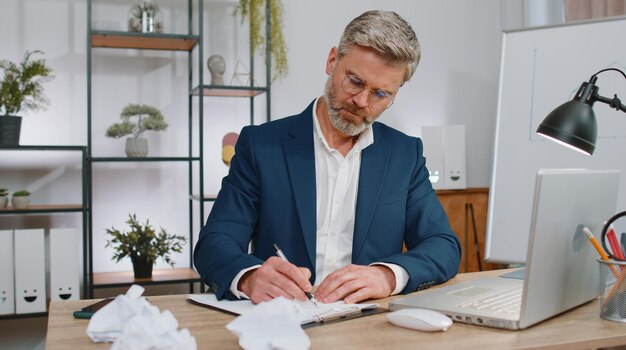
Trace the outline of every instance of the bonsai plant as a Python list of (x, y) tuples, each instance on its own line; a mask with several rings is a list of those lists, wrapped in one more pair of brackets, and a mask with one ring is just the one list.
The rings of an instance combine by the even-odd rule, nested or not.
[(12, 196), (12, 205), (14, 209), (24, 209), (28, 207), (30, 203), (30, 199), (29, 198), (31, 194), (29, 191), (24, 190), (20, 190), (15, 192), (14, 192)]
[(250, 22), (250, 40), (253, 51), (259, 49), (261, 55), (265, 54), (265, 26), (261, 26), (265, 21), (265, 1), (269, 1), (270, 21), (270, 28), (269, 32), (271, 45), (270, 46), (270, 52), (274, 65), (274, 73), (272, 79), (276, 80), (286, 76), (288, 72), (287, 49), (282, 28), (282, 22), (283, 6), (280, 0), (239, 0), (235, 13), (240, 14), (242, 18), (242, 22), (247, 18)]
[(112, 227), (105, 232), (113, 238), (107, 240), (106, 247), (111, 247), (116, 251), (111, 259), (117, 262), (126, 257), (130, 257), (133, 267), (135, 278), (151, 278), (153, 265), (158, 257), (162, 259), (173, 267), (175, 262), (171, 260), (170, 254), (173, 252), (182, 253), (182, 246), (186, 241), (186, 237), (178, 235), (169, 234), (161, 227), (158, 235), (147, 219), (143, 225), (137, 220), (135, 214), (129, 214), (129, 218), (126, 222), (130, 227), (130, 231), (121, 231)]
[(115, 138), (119, 138), (128, 135), (134, 136), (127, 138), (126, 147), (126, 153), (128, 157), (145, 157), (148, 153), (148, 144), (146, 139), (141, 137), (142, 133), (148, 130), (159, 131), (167, 129), (168, 125), (165, 121), (160, 111), (156, 108), (148, 105), (132, 104), (128, 104), (122, 111), (120, 116), (123, 121), (120, 123), (115, 123), (108, 128), (106, 132), (106, 136)]
[(6, 208), (8, 203), (8, 189), (4, 188), (0, 188), (0, 209)]
[(6, 60), (0, 60), (0, 69), (5, 73), (0, 83), (0, 146), (15, 146), (19, 144), (20, 131), (21, 127), (21, 117), (16, 115), (21, 111), (24, 112), (31, 110), (36, 110), (44, 108), (50, 103), (43, 92), (43, 83), (52, 79), (51, 70), (46, 64), (44, 59), (31, 60), (32, 54), (44, 54), (40, 51), (37, 50), (33, 51), (27, 51), (23, 59), (19, 64)]

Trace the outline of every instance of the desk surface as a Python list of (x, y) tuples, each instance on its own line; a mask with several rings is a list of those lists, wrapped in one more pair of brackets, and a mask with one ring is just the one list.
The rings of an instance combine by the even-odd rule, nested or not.
[[(463, 349), (467, 348), (486, 349), (540, 348), (567, 349), (610, 347), (626, 344), (626, 324), (600, 319), (598, 299), (554, 318), (545, 321), (522, 331), (510, 331), (460, 323), (455, 323), (447, 332), (427, 333), (394, 326), (387, 322), (384, 313), (324, 326), (310, 328), (305, 330), (311, 341), (313, 349), (414, 349), (418, 346), (430, 349)], [(199, 349), (240, 349), (237, 337), (225, 328), (226, 324), (233, 320), (234, 316), (188, 303), (185, 295), (172, 295), (168, 296), (150, 296), (150, 302), (162, 310), (169, 309), (179, 321), (179, 328), (187, 328), (196, 339)], [(72, 312), (94, 302), (92, 299), (78, 301), (53, 301), (50, 305), (46, 342), (46, 350), (67, 349), (110, 348), (110, 343), (94, 344), (86, 334), (87, 320), (73, 319)], [(485, 272), (460, 274), (445, 284), (467, 280), (483, 276), (502, 274), (503, 269)], [(378, 301), (384, 308), (393, 297)]]

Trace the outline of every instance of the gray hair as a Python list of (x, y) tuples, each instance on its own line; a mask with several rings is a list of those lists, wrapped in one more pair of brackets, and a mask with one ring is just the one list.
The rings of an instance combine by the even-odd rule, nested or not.
[(371, 48), (378, 52), (381, 56), (388, 64), (397, 65), (406, 64), (406, 69), (404, 82), (408, 81), (416, 70), (421, 54), (419, 43), (415, 33), (407, 21), (394, 12), (390, 11), (373, 10), (365, 12), (351, 21), (346, 27), (343, 33), (338, 46), (338, 55), (340, 58), (346, 55), (354, 45), (358, 45)]

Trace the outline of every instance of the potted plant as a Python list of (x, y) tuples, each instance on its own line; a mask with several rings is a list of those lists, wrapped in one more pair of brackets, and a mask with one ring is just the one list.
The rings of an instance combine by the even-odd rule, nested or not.
[(135, 278), (151, 278), (153, 266), (158, 256), (173, 267), (175, 262), (171, 260), (170, 254), (174, 252), (178, 253), (182, 252), (182, 246), (186, 241), (186, 237), (178, 235), (169, 234), (161, 227), (158, 235), (147, 219), (143, 225), (138, 221), (135, 214), (129, 214), (129, 218), (126, 222), (130, 227), (130, 231), (121, 231), (112, 227), (105, 232), (113, 237), (107, 241), (106, 247), (111, 247), (116, 251), (111, 259), (117, 262), (126, 257), (130, 257), (133, 264)]
[(18, 64), (12, 62), (7, 60), (0, 60), (0, 68), (4, 74), (0, 84), (0, 146), (15, 146), (19, 145), (19, 141), (21, 126), (21, 117), (16, 115), (21, 111), (24, 112), (31, 110), (36, 110), (44, 108), (50, 103), (43, 92), (43, 83), (52, 79), (51, 70), (46, 64), (44, 59), (30, 60), (33, 54), (43, 54), (43, 52), (37, 50), (35, 51), (27, 51), (22, 61)]
[(241, 15), (242, 21), (247, 18), (250, 22), (250, 40), (253, 51), (259, 49), (261, 55), (265, 55), (265, 45), (266, 41), (265, 37), (266, 29), (264, 25), (265, 21), (265, 2), (269, 1), (270, 21), (270, 28), (269, 32), (271, 45), (270, 46), (270, 52), (274, 67), (274, 73), (272, 79), (276, 80), (286, 76), (288, 72), (287, 49), (282, 29), (283, 25), (282, 19), (283, 7), (281, 0), (240, 0), (234, 13)]
[(30, 196), (32, 194), (28, 191), (24, 190), (20, 190), (13, 193), (11, 202), (14, 209), (23, 209), (28, 208), (28, 207), (30, 203)]
[(167, 129), (168, 125), (165, 121), (160, 111), (156, 108), (148, 105), (132, 104), (128, 104), (122, 111), (120, 116), (123, 121), (120, 123), (115, 123), (108, 128), (106, 132), (106, 136), (115, 138), (119, 138), (128, 135), (132, 135), (132, 137), (127, 138), (125, 151), (128, 157), (145, 157), (148, 153), (148, 144), (146, 139), (141, 137), (142, 133), (148, 130), (159, 131)]
[(8, 193), (9, 195), (8, 189), (4, 188), (0, 188), (0, 209), (3, 209), (7, 207), (8, 203)]

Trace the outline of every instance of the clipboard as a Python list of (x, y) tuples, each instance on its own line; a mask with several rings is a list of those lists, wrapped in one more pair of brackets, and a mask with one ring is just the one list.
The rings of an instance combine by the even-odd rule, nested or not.
[[(340, 309), (336, 310), (331, 307), (324, 311), (317, 314), (309, 315), (302, 319), (301, 325), (303, 329), (309, 328), (321, 325), (330, 324), (352, 319), (387, 312), (390, 310), (384, 308), (378, 307), (378, 304), (371, 304), (342, 304)], [(250, 300), (237, 300), (233, 301), (223, 300), (217, 300), (214, 294), (210, 293), (202, 294), (189, 294), (187, 300), (189, 303), (222, 312), (237, 316), (251, 309), (254, 305)]]

